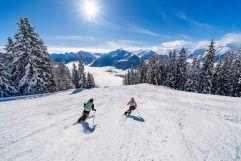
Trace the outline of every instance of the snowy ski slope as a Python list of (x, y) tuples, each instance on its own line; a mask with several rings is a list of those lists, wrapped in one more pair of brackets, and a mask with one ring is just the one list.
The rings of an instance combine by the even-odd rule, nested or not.
[[(206, 95), (183, 92), (145, 84), (132, 86), (110, 87), (87, 90), (77, 93), (72, 90), (43, 97), (5, 102), (0, 102), (0, 160), (3, 161), (153, 161), (241, 161), (241, 99), (227, 97)], [(94, 98), (97, 111), (95, 120), (96, 126), (92, 127), (92, 117), (87, 121), (89, 125), (72, 125), (79, 117), (82, 112), (82, 104), (91, 97)], [(127, 119), (121, 116), (127, 108), (123, 108), (131, 96), (135, 97), (137, 101), (139, 111), (143, 118), (139, 117), (137, 113), (133, 112), (132, 116)]]

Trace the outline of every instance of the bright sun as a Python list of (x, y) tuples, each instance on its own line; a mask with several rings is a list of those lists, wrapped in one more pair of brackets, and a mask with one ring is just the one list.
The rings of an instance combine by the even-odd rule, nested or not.
[(96, 2), (97, 1), (91, 0), (85, 0), (85, 3), (83, 5), (83, 10), (85, 15), (88, 19), (90, 21), (98, 14), (99, 10), (98, 6)]

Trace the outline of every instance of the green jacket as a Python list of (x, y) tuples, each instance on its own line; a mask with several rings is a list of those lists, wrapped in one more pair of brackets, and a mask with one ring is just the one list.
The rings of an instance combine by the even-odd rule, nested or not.
[(90, 112), (92, 108), (93, 111), (94, 109), (94, 104), (92, 102), (88, 102), (84, 104), (84, 110)]

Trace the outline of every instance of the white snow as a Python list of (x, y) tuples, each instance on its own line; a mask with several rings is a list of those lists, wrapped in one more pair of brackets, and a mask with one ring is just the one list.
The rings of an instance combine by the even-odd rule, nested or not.
[[(241, 99), (228, 97), (197, 94), (173, 90), (162, 87), (143, 84), (140, 85), (98, 88), (84, 91), (76, 93), (71, 90), (37, 98), (10, 101), (0, 103), (0, 160), (3, 161), (152, 161), (222, 161), (241, 161)], [(97, 111), (95, 120), (96, 128), (89, 132), (87, 127), (83, 128), (80, 124), (74, 126), (72, 125), (80, 116), (83, 110), (82, 104), (91, 97), (94, 98)], [(132, 118), (125, 118), (121, 116), (128, 107), (122, 108), (132, 96), (136, 99), (138, 105), (138, 109), (143, 118), (139, 118), (136, 110), (132, 114)], [(91, 129), (93, 119), (88, 120)]]

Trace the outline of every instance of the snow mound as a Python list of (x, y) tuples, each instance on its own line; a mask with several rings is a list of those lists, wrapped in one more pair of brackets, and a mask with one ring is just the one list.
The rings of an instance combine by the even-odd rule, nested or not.
[[(219, 96), (214, 96), (190, 93), (177, 91), (162, 87), (143, 84), (140, 85), (98, 88), (76, 92), (72, 90), (43, 97), (5, 102), (0, 103), (0, 160), (7, 161), (105, 161), (157, 161), (161, 160), (168, 161), (200, 161), (241, 160), (241, 99)], [(84, 124), (71, 125), (80, 117), (83, 109), (81, 105), (91, 97), (95, 99), (96, 115), (95, 122), (93, 125), (93, 118), (88, 119)], [(138, 110), (141, 115), (140, 117), (135, 110), (128, 119), (122, 116), (127, 107), (123, 108), (126, 104), (130, 97), (135, 97), (138, 104)]]

